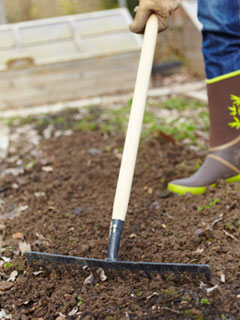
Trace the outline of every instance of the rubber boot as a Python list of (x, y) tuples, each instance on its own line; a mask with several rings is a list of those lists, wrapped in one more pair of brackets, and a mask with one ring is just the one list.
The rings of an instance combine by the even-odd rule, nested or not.
[(223, 179), (230, 183), (240, 181), (240, 71), (239, 71), (207, 81), (207, 85), (209, 105), (210, 127), (210, 137), (209, 142), (210, 146), (208, 156), (198, 171), (192, 177), (172, 181), (168, 185), (168, 189), (173, 192), (180, 194), (184, 194), (188, 192), (195, 194), (201, 194), (205, 192), (207, 187), (215, 185), (217, 181)]

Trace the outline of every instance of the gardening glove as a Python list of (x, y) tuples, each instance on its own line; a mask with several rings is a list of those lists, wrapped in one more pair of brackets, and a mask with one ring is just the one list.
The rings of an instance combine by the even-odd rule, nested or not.
[(135, 8), (136, 16), (134, 20), (130, 25), (129, 27), (132, 32), (141, 34), (144, 33), (146, 23), (151, 14), (153, 13), (157, 16), (158, 20), (159, 27), (158, 28), (159, 32), (163, 31), (168, 28), (169, 22), (169, 18), (173, 11), (177, 9), (181, 2), (181, 0), (139, 0), (139, 6)]

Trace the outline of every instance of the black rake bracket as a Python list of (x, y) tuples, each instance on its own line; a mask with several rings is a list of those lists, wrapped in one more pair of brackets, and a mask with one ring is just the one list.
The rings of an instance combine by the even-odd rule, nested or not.
[(33, 261), (36, 261), (43, 265), (45, 263), (49, 263), (53, 265), (62, 264), (70, 264), (82, 267), (86, 266), (90, 268), (93, 267), (101, 268), (105, 270), (113, 269), (118, 271), (127, 270), (132, 271), (130, 272), (142, 271), (149, 275), (152, 271), (159, 272), (163, 279), (166, 272), (171, 272), (179, 275), (182, 273), (187, 272), (193, 274), (201, 274), (205, 275), (207, 280), (209, 281), (211, 277), (211, 273), (209, 265), (205, 264), (193, 264), (171, 263), (145, 262), (124, 261), (104, 259), (87, 258), (71, 256), (36, 252), (31, 251), (26, 253), (27, 261), (28, 259), (29, 264), (33, 264)]

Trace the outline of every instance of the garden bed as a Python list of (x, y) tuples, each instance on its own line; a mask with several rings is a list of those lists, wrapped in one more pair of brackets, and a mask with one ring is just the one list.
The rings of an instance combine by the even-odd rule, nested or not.
[[(130, 202), (119, 251), (119, 260), (126, 260), (192, 263), (210, 263), (213, 277), (209, 283), (205, 278), (184, 275), (180, 281), (174, 274), (168, 274), (166, 280), (162, 280), (159, 274), (153, 274), (151, 279), (141, 273), (131, 273), (103, 272), (99, 270), (83, 270), (62, 266), (54, 269), (49, 266), (47, 271), (39, 265), (29, 266), (22, 252), (30, 246), (32, 250), (88, 257), (105, 258), (107, 250), (109, 226), (124, 137), (119, 129), (96, 124), (106, 121), (95, 109), (95, 126), (72, 109), (67, 115), (49, 118), (46, 126), (46, 119), (42, 118), (27, 124), (17, 120), (12, 127), (12, 145), (8, 157), (0, 166), (0, 208), (2, 219), (0, 303), (2, 318), (19, 320), (36, 319), (166, 319), (239, 319), (240, 305), (239, 252), (240, 220), (239, 216), (240, 184), (228, 185), (220, 181), (217, 187), (208, 189), (205, 195), (193, 195), (178, 196), (166, 192), (167, 182), (194, 172), (204, 159), (204, 152), (196, 152), (157, 129), (142, 140), (138, 157)], [(18, 138), (24, 133), (25, 141)], [(69, 121), (73, 116), (76, 121)]]

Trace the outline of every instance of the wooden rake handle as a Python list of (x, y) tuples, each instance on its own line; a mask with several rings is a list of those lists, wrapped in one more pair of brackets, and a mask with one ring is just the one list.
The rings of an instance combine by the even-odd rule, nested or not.
[(112, 219), (115, 219), (125, 221), (131, 190), (135, 166), (139, 144), (144, 113), (152, 67), (156, 43), (158, 31), (158, 20), (155, 15), (151, 15), (146, 25), (142, 48), (138, 70), (133, 99), (125, 142), (123, 152), (120, 170), (113, 207)]

